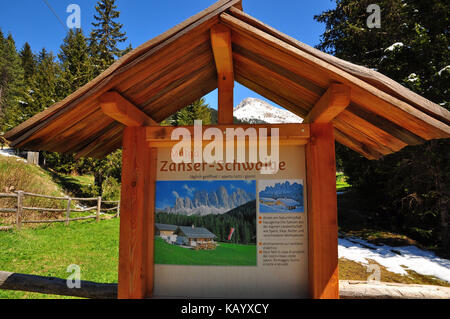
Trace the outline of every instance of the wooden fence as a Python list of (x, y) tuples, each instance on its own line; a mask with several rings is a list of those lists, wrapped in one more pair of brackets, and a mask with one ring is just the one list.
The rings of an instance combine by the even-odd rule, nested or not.
[[(21, 229), (24, 224), (55, 223), (64, 222), (67, 226), (72, 221), (86, 220), (91, 219), (96, 219), (97, 222), (106, 218), (101, 218), (101, 211), (106, 212), (115, 211), (114, 219), (120, 215), (120, 201), (102, 201), (102, 197), (88, 198), (64, 197), (58, 197), (36, 194), (19, 191), (18, 192), (9, 194), (0, 194), (0, 198), (17, 198), (17, 204), (15, 208), (0, 208), (0, 214), (5, 213), (9, 214), (13, 213), (16, 215), (15, 226), (17, 229)], [(26, 196), (50, 199), (67, 201), (67, 205), (64, 209), (29, 207), (24, 206), (24, 199)], [(23, 220), (25, 210), (26, 211), (48, 212), (59, 213), (65, 213), (65, 219), (45, 220)], [(82, 202), (96, 202), (96, 206), (79, 209), (73, 209), (71, 204), (75, 201)], [(71, 218), (71, 213), (76, 213), (95, 212), (95, 215), (83, 216), (84, 217)], [(8, 230), (14, 228), (14, 226), (2, 226), (0, 230)], [(101, 209), (102, 204), (115, 205), (114, 207)]]

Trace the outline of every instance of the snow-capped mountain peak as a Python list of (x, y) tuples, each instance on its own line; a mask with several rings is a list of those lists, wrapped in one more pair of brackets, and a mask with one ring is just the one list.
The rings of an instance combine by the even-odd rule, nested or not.
[(253, 124), (263, 124), (267, 123), (270, 124), (293, 123), (302, 123), (303, 119), (292, 113), (286, 110), (277, 108), (262, 100), (255, 98), (245, 98), (234, 110), (234, 117), (242, 121), (247, 122)]

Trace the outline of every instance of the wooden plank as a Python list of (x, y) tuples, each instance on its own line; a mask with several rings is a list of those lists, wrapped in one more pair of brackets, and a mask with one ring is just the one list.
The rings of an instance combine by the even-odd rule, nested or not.
[(427, 141), (398, 125), (394, 123), (389, 121), (382, 117), (376, 114), (370, 112), (359, 106), (353, 103), (345, 110), (364, 120), (374, 126), (403, 142), (409, 145), (417, 145), (425, 143)]
[(146, 229), (146, 239), (144, 248), (146, 252), (145, 276), (146, 284), (146, 296), (153, 296), (154, 280), (154, 242), (155, 220), (155, 210), (156, 190), (157, 168), (158, 150), (155, 148), (150, 148), (149, 169), (149, 175), (147, 191), (145, 195), (148, 201), (148, 212), (144, 221)]
[(65, 225), (68, 226), (69, 226), (70, 221), (71, 205), (72, 199), (70, 198), (68, 198), (67, 206), (66, 211), (66, 220)]
[(221, 24), (217, 24), (211, 28), (211, 43), (216, 66), (218, 78), (218, 124), (233, 124), (233, 118), (234, 98), (233, 94), (234, 84), (233, 57), (231, 41), (231, 30), (227, 27)]
[(23, 216), (23, 206), (24, 192), (22, 191), (18, 191), (17, 193), (18, 195), (17, 200), (17, 204), (16, 223), (16, 227), (19, 231), (22, 227), (23, 220), (22, 222)]
[(337, 198), (336, 189), (336, 176), (334, 130), (332, 124), (312, 123), (311, 128), (311, 141), (306, 148), (308, 216), (309, 260), (309, 285), (310, 297), (316, 299), (339, 299), (338, 254)]
[[(199, 32), (205, 31), (218, 22), (218, 13), (241, 1), (237, 0), (230, 1), (221, 1), (204, 11), (202, 17), (197, 21), (191, 21), (193, 23), (178, 33), (153, 46), (134, 60), (125, 64), (114, 70), (114, 78), (110, 72), (110, 75), (102, 77), (107, 74), (113, 67), (104, 72), (102, 75), (56, 105), (51, 107), (56, 113), (50, 114), (46, 111), (36, 116), (35, 121), (28, 121), (30, 128), (22, 127), (28, 131), (20, 133), (16, 130), (11, 131), (12, 143), (17, 146), (23, 146), (26, 144), (28, 148), (37, 150), (42, 148), (41, 138), (48, 135), (55, 136), (55, 132), (59, 132), (67, 127), (67, 123), (73, 123), (73, 119), (77, 119), (87, 113), (92, 111), (93, 107), (88, 105), (96, 102), (98, 97), (123, 81), (126, 77), (133, 77), (134, 83), (140, 81), (134, 76), (137, 68), (150, 69), (141, 62), (154, 57), (157, 53), (159, 57), (156, 61), (161, 61), (168, 62), (163, 53), (164, 50), (184, 52), (173, 48), (181, 45), (175, 41), (192, 41)], [(34, 146), (28, 139), (33, 135)], [(75, 97), (75, 95), (86, 90), (86, 93)], [(133, 53), (141, 51), (141, 47), (133, 51)], [(52, 151), (59, 151), (56, 149), (45, 149)], [(106, 153), (113, 151), (109, 149)], [(66, 143), (66, 145), (71, 145), (71, 143)], [(119, 63), (117, 61), (114, 66)], [(58, 117), (58, 121), (54, 120)]]
[(104, 284), (85, 281), (80, 281), (80, 288), (76, 289), (72, 289), (67, 286), (67, 279), (63, 279), (51, 277), (47, 277), (14, 273), (0, 271), (0, 289), (4, 290), (23, 291), (45, 294), (68, 296), (97, 299), (115, 299), (117, 296), (117, 284)]
[(149, 296), (147, 291), (151, 291), (152, 287), (147, 287), (147, 276), (153, 276), (153, 272), (147, 271), (153, 266), (147, 265), (148, 255), (148, 249), (149, 245), (146, 240), (152, 241), (147, 236), (149, 230), (146, 225), (146, 221), (153, 212), (154, 206), (149, 200), (151, 171), (150, 162), (152, 153), (147, 145), (146, 138), (146, 129), (142, 127), (126, 127), (123, 138), (122, 169), (121, 213), (120, 230), (119, 257), (119, 276), (118, 297), (122, 299), (141, 299)]
[(413, 105), (433, 117), (442, 121), (450, 126), (450, 111), (411, 91), (397, 82), (374, 70), (358, 65), (349, 62), (323, 52), (313, 47), (307, 45), (291, 37), (286, 35), (251, 16), (247, 14), (235, 7), (231, 7), (227, 12), (239, 19), (287, 43), (316, 57), (324, 60), (339, 68), (356, 76), (370, 83), (376, 87), (392, 95)]
[(371, 136), (367, 135), (360, 131), (349, 123), (336, 119), (333, 122), (335, 128), (346, 134), (348, 136), (352, 137), (352, 139), (357, 140), (361, 143), (383, 155), (387, 155), (392, 153), (392, 150), (378, 142), (373, 138)]
[(254, 46), (254, 44), (250, 44), (251, 40), (250, 38), (250, 42), (247, 38), (243, 37), (238, 33), (232, 33), (233, 48), (233, 52), (247, 58), (280, 76), (289, 80), (304, 89), (306, 94), (310, 96), (312, 101), (315, 101), (321, 97), (326, 91), (326, 89), (318, 85), (295, 72), (293, 72), (293, 65), (286, 63), (288, 61), (282, 61), (285, 63), (279, 63), (280, 61), (275, 62), (271, 59), (266, 58), (266, 55), (259, 54), (260, 49)]
[(295, 102), (295, 104), (302, 108), (304, 113), (308, 114), (308, 112), (320, 96), (306, 89), (302, 86), (295, 82), (290, 80), (279, 74), (270, 70), (262, 65), (259, 64), (250, 58), (242, 55), (234, 51), (233, 55), (236, 72), (266, 88), (269, 88), (273, 91), (278, 92), (278, 95)]
[[(229, 128), (234, 129), (242, 128), (244, 130), (251, 128), (258, 130), (263, 128), (267, 129), (267, 136), (271, 137), (271, 129), (279, 129), (279, 138), (304, 139), (308, 139), (310, 136), (310, 132), (309, 125), (305, 124), (259, 124), (255, 125), (243, 124), (235, 124), (231, 125), (202, 125), (202, 135), (208, 128), (217, 128), (224, 132)], [(177, 127), (165, 126), (159, 127), (146, 127), (146, 138), (148, 142), (161, 141), (166, 141), (171, 140), (172, 132), (180, 127), (188, 130), (193, 138), (194, 134), (194, 126), (181, 126)]]
[[(277, 143), (269, 141), (266, 145), (269, 149), (272, 145), (285, 146), (299, 146), (306, 145), (310, 140), (306, 138), (294, 138), (280, 137)], [(180, 141), (162, 140), (152, 140), (148, 143), (150, 147), (159, 148), (170, 148), (176, 145)], [(260, 144), (259, 141), (255, 143), (250, 143), (246, 139), (246, 147), (248, 147), (256, 144), (258, 148)], [(205, 147), (212, 142), (210, 141), (202, 141), (202, 147)], [(194, 142), (192, 139), (192, 146)]]
[(398, 151), (403, 148), (407, 146), (408, 144), (384, 131), (378, 127), (367, 121), (346, 110), (336, 117), (335, 121), (341, 121), (353, 127), (365, 135), (370, 137), (382, 145), (388, 148), (394, 152)]
[(127, 126), (143, 126), (158, 125), (158, 123), (149, 116), (143, 112), (135, 105), (123, 97), (117, 92), (111, 91), (104, 94), (99, 98), (102, 111), (108, 116), (121, 123)]
[(293, 102), (286, 99), (280, 96), (275, 92), (266, 88), (251, 80), (242, 75), (241, 73), (237, 72), (236, 75), (236, 81), (271, 101), (281, 106), (295, 114), (301, 117), (307, 114), (303, 109)]
[(319, 100), (314, 106), (304, 120), (305, 123), (329, 123), (347, 107), (350, 103), (350, 88), (344, 85), (336, 83), (332, 83), (326, 92)]
[[(245, 33), (262, 42), (261, 49), (268, 47), (272, 47), (313, 67), (318, 72), (325, 72), (331, 82), (338, 82), (351, 87), (351, 100), (377, 114), (411, 131), (425, 139), (446, 138), (450, 136), (450, 126), (426, 114), (406, 103), (390, 95), (329, 63), (299, 49), (248, 24), (226, 13), (220, 15), (221, 22), (230, 27), (233, 31)], [(310, 72), (311, 77), (314, 77), (314, 73)]]
[[(112, 75), (116, 75), (128, 70), (155, 53), (165, 47), (192, 31), (203, 25), (209, 29), (208, 23), (212, 22), (216, 23), (218, 14), (233, 6), (239, 6), (242, 0), (220, 0), (211, 6), (180, 24), (140, 46), (126, 55), (116, 62), (98, 77), (64, 99), (56, 104), (13, 129), (6, 134), (7, 139), (15, 143), (16, 138), (25, 135), (29, 136), (48, 125), (49, 120), (54, 116), (58, 117), (73, 109), (77, 105), (81, 102), (93, 97), (93, 93), (101, 94), (109, 90), (113, 85), (121, 82), (123, 78), (117, 78), (116, 82), (111, 81)], [(109, 87), (104, 87), (107, 85), (112, 85)]]
[(335, 128), (335, 137), (336, 141), (345, 146), (360, 154), (370, 160), (375, 160), (379, 159), (384, 156), (383, 155), (377, 151), (372, 149), (363, 143), (357, 140), (350, 136), (349, 136)]

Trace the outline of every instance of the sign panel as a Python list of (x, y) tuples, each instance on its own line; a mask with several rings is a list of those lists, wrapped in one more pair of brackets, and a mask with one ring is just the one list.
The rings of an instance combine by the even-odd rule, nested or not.
[(158, 158), (155, 207), (155, 276), (154, 297), (225, 298), (308, 298), (308, 260), (305, 150), (304, 146), (287, 146), (280, 148), (278, 168), (276, 174), (264, 174), (261, 169), (264, 164), (260, 162), (230, 163), (173, 163), (170, 148), (159, 149)]

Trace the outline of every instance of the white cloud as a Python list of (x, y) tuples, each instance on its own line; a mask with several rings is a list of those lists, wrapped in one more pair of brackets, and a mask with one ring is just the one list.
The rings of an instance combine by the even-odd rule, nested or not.
[(195, 189), (196, 188), (192, 187), (191, 188), (186, 184), (183, 185), (183, 190), (184, 188), (189, 196), (193, 196)]

